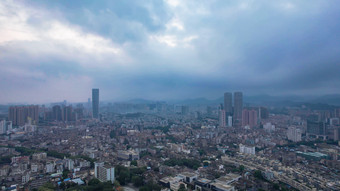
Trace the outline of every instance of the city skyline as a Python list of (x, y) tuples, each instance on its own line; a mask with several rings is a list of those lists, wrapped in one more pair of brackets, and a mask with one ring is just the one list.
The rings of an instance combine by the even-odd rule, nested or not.
[(214, 99), (226, 91), (241, 91), (248, 95), (266, 94), (273, 95), (312, 95), (339, 94), (340, 79), (338, 73), (340, 57), (338, 53), (340, 49), (338, 45), (340, 24), (338, 20), (340, 11), (336, 1), (316, 1), (311, 2), (271, 1), (257, 2), (249, 1), (235, 2), (219, 1), (215, 2), (193, 1), (178, 1), (170, 0), (153, 2), (123, 1), (103, 1), (96, 3), (81, 1), (18, 1), (14, 2), (5, 0), (0, 2), (0, 52), (1, 77), (0, 96), (1, 103), (31, 102), (36, 103), (55, 102), (66, 99), (73, 102), (87, 100), (91, 87), (97, 87), (103, 90), (101, 96), (102, 100), (117, 100), (138, 98), (163, 100), (202, 97)]
[(238, 1), (218, 0), (209, 1), (199, 0), (53, 0), (0, 0), (0, 190), (39, 191), (43, 190), (74, 191), (231, 191), (239, 190), (256, 191), (297, 190), (301, 191), (340, 190), (340, 5), (340, 1), (324, 0), (297, 1), (289, 0)]
[[(267, 94), (259, 94), (251, 95), (245, 94), (245, 103), (248, 104), (252, 103), (253, 104), (259, 103), (272, 104), (283, 102), (300, 103), (315, 103), (335, 105), (340, 105), (340, 94), (327, 94), (318, 96), (316, 95), (309, 95), (303, 96), (295, 95), (280, 95), (276, 96)], [(225, 107), (225, 96), (222, 92), (222, 95), (218, 95), (215, 97), (210, 98), (197, 96), (197, 97), (178, 98), (160, 99), (162, 98), (152, 99), (147, 99), (140, 97), (127, 98), (117, 99), (100, 99), (100, 103), (125, 103), (123, 102), (132, 103), (143, 103), (162, 102), (166, 102), (176, 104), (223, 104), (223, 107)], [(80, 103), (90, 105), (92, 106), (92, 102), (91, 98), (87, 98), (86, 100), (70, 100), (65, 97), (57, 100), (51, 101), (28, 101), (6, 102), (0, 102), (0, 105), (29, 105), (34, 104), (43, 105), (47, 104), (54, 105), (58, 104), (63, 105), (75, 104)], [(90, 89), (88, 93), (88, 97), (92, 96), (92, 89)], [(231, 91), (226, 93), (228, 93), (237, 91)]]

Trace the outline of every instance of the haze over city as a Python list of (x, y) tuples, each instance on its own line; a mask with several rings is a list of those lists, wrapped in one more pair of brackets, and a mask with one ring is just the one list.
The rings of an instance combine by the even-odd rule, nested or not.
[(221, 0), (64, 0), (0, 0), (0, 190), (7, 191), (258, 191), (340, 191), (340, 1), (328, 0), (245, 0), (239, 1)]
[(4, 0), (0, 2), (0, 62), (1, 90), (0, 103), (44, 103), (61, 101), (65, 99), (75, 102), (85, 102), (91, 93), (91, 88), (97, 87), (102, 90), (102, 100), (117, 101), (139, 98), (155, 100), (165, 100), (204, 97), (216, 100), (225, 90), (242, 91), (249, 95), (315, 95), (338, 94), (340, 82), (339, 68), (340, 50), (339, 43), (340, 21), (340, 8), (337, 1), (289, 1), (285, 0), (273, 1), (181, 1), (175, 0), (153, 1), (17, 1)]

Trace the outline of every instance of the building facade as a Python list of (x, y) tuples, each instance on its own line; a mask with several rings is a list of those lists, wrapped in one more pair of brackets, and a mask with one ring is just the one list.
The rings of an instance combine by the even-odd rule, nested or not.
[(93, 118), (98, 118), (99, 116), (99, 89), (92, 89), (92, 114)]
[(16, 126), (21, 126), (25, 124), (28, 120), (29, 118), (31, 119), (33, 124), (37, 124), (39, 121), (39, 106), (37, 105), (31, 105), (29, 106), (11, 106), (9, 109), (9, 121), (12, 121), (12, 124)]
[(226, 127), (226, 114), (225, 110), (219, 110), (219, 126), (222, 127)]
[(114, 167), (108, 166), (110, 165), (105, 165), (104, 162), (99, 162), (101, 163), (95, 163), (95, 177), (101, 181), (101, 182), (105, 182), (110, 181), (112, 183), (114, 183), (115, 177), (114, 171)]
[(232, 94), (231, 92), (228, 92), (224, 93), (224, 109), (227, 114), (227, 115), (231, 115), (233, 111), (232, 108)]
[(243, 103), (243, 93), (241, 92), (234, 92), (234, 120), (239, 121), (243, 120), (242, 119)]
[(326, 136), (326, 124), (323, 122), (313, 121), (307, 120), (307, 136), (323, 137), (325, 140)]
[(240, 153), (249, 154), (255, 155), (255, 147), (253, 146), (247, 146), (240, 144), (239, 147), (239, 151)]
[(258, 116), (257, 111), (253, 109), (249, 110), (248, 109), (244, 109), (242, 112), (242, 125), (243, 127), (247, 126), (251, 127), (251, 128), (256, 126), (257, 124), (258, 119), (257, 116)]
[(287, 133), (287, 137), (289, 141), (290, 140), (294, 142), (298, 142), (302, 140), (301, 137), (302, 134), (300, 129), (299, 129), (295, 127), (288, 127)]

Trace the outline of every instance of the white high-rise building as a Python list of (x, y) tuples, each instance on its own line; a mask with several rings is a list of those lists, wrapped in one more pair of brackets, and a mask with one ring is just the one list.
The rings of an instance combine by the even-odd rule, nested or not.
[(294, 142), (298, 142), (302, 140), (301, 138), (301, 134), (302, 134), (300, 129), (297, 128), (292, 126), (293, 127), (288, 127), (287, 133), (287, 137), (289, 141), (290, 140)]
[(240, 150), (239, 151), (240, 153), (249, 154), (255, 155), (255, 147), (253, 146), (247, 146), (240, 144), (239, 147)]
[(267, 123), (263, 125), (264, 130), (271, 132), (271, 131), (275, 131), (275, 125), (274, 125), (269, 122), (267, 122)]
[(12, 121), (7, 121), (7, 131), (12, 131)]
[(6, 120), (1, 120), (0, 123), (0, 134), (5, 134), (7, 131), (7, 127)]
[(25, 124), (24, 127), (25, 132), (35, 132), (37, 130), (37, 126), (36, 125), (32, 125), (32, 121), (29, 117), (28, 121), (29, 122)]
[(27, 171), (23, 173), (25, 174), (22, 175), (22, 183), (24, 184), (30, 181), (30, 173), (31, 172)]
[(95, 177), (99, 179), (100, 181), (104, 182), (111, 181), (111, 183), (114, 183), (115, 178), (114, 173), (114, 167), (109, 166), (104, 164), (104, 162), (99, 162), (101, 163), (95, 163)]
[(55, 171), (54, 168), (55, 168), (54, 163), (47, 163), (45, 167), (46, 173), (51, 173)]
[(233, 123), (232, 125), (232, 119), (233, 121), (232, 116), (228, 116), (228, 127), (232, 127)]
[(75, 169), (74, 168), (74, 161), (72, 159), (68, 159), (67, 161), (67, 165), (66, 163), (68, 169), (71, 170)]

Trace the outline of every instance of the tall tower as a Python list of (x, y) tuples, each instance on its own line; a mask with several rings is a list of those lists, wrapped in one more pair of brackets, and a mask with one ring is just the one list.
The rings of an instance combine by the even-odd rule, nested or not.
[(62, 120), (62, 110), (60, 106), (58, 105), (56, 105), (52, 107), (53, 116), (53, 120), (60, 121)]
[(226, 127), (226, 114), (225, 110), (220, 110), (219, 113), (219, 127)]
[(232, 94), (231, 92), (228, 92), (224, 93), (224, 109), (227, 115), (231, 115), (232, 113)]
[(234, 120), (236, 120), (241, 121), (242, 119), (243, 102), (243, 93), (241, 92), (234, 92)]
[(99, 114), (99, 89), (92, 89), (92, 112), (93, 118), (98, 118)]

